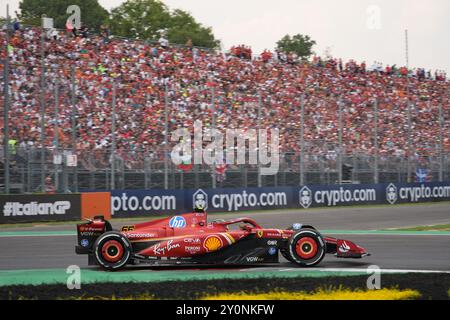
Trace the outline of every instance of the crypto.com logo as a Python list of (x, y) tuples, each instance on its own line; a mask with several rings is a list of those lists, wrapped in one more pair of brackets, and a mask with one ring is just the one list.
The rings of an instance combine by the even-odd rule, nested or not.
[(309, 208), (312, 203), (312, 197), (313, 199), (312, 192), (308, 187), (304, 186), (299, 192), (299, 201), (301, 206), (306, 209)]
[[(193, 134), (194, 140), (192, 145), (191, 132), (186, 128), (181, 128), (174, 131), (171, 136), (171, 142), (179, 142), (173, 149), (171, 153), (172, 162), (176, 165), (180, 165), (187, 160), (191, 163), (196, 164), (206, 164), (211, 166), (224, 164), (233, 165), (261, 165), (260, 170), (260, 175), (273, 175), (277, 173), (279, 168), (279, 129), (267, 129), (225, 129), (225, 133), (217, 129), (208, 128), (203, 131), (203, 125), (201, 121), (195, 121)], [(203, 142), (210, 142), (204, 149)], [(245, 161), (248, 153), (248, 163)], [(269, 136), (270, 132), (270, 143), (268, 142)], [(245, 146), (248, 142), (248, 148)]]
[(193, 209), (200, 209), (207, 210), (208, 208), (208, 196), (206, 192), (201, 189), (198, 189), (193, 195)]
[(393, 184), (392, 183), (388, 185), (386, 189), (386, 200), (391, 204), (395, 204), (398, 198), (397, 193), (397, 187)]

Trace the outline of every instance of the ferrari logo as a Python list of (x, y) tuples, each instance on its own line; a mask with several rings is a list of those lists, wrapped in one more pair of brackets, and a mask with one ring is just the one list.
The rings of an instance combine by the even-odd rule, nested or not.
[(257, 231), (257, 236), (258, 238), (262, 238), (263, 234), (263, 232), (264, 231), (261, 230)]

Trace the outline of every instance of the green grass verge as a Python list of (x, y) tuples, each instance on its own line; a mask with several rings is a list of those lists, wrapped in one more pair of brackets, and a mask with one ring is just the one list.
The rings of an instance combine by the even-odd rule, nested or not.
[[(80, 275), (84, 284), (101, 283), (149, 283), (169, 281), (190, 281), (213, 280), (228, 279), (226, 280), (247, 279), (276, 278), (320, 278), (330, 276), (357, 276), (365, 274), (365, 272), (357, 271), (335, 271), (313, 270), (302, 270), (300, 267), (298, 270), (282, 271), (253, 270), (249, 271), (237, 269), (230, 269), (225, 272), (219, 269), (195, 269), (193, 270), (185, 269), (165, 271), (153, 271), (145, 269), (139, 269), (114, 272), (106, 272), (101, 270), (91, 269), (80, 269)], [(21, 285), (63, 284), (67, 284), (68, 274), (65, 269), (39, 269), (35, 270), (0, 270), (0, 289), (2, 286)]]
[(434, 225), (420, 226), (404, 228), (394, 229), (388, 229), (391, 231), (450, 231), (450, 224), (441, 224), (439, 225)]

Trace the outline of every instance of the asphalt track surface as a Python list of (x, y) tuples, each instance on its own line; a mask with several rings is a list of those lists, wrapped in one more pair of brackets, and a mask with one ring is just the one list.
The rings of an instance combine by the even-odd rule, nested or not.
[[(450, 224), (450, 202), (412, 205), (337, 208), (330, 209), (292, 210), (240, 214), (210, 215), (208, 220), (227, 219), (244, 216), (253, 218), (264, 227), (286, 228), (296, 222), (313, 225), (320, 230), (329, 230), (328, 235), (353, 241), (368, 249), (372, 256), (361, 259), (340, 259), (328, 255), (318, 267), (322, 269), (364, 269), (371, 265), (376, 265), (383, 269), (418, 270), (431, 270), (450, 271), (450, 232), (442, 233), (394, 232), (387, 234), (369, 231), (423, 225)], [(76, 265), (87, 269), (87, 257), (74, 254), (76, 236), (67, 231), (75, 231), (75, 225), (53, 225), (0, 229), (0, 270), (17, 270), (66, 268), (70, 265)], [(299, 268), (281, 258), (281, 263), (277, 265), (248, 268), (237, 267), (234, 271), (247, 271), (258, 270), (279, 271)], [(162, 271), (186, 269), (196, 270), (197, 267), (139, 267), (138, 271)], [(230, 269), (217, 267), (214, 272), (230, 272)], [(66, 231), (66, 234), (52, 236), (51, 231)], [(122, 221), (112, 223), (116, 228), (127, 222)], [(34, 232), (42, 232), (42, 236), (33, 236)]]

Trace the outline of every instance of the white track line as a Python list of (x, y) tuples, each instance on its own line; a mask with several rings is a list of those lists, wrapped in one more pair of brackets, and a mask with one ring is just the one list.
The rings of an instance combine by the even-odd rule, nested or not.
[[(281, 272), (300, 271), (308, 271), (331, 272), (350, 272), (373, 273), (374, 269), (362, 268), (290, 268), (284, 269), (277, 270)], [(380, 273), (450, 273), (450, 270), (425, 270), (403, 269), (380, 269)]]
[(50, 234), (52, 235), (44, 234), (33, 234), (15, 235), (2, 235), (0, 232), (0, 238), (6, 238), (25, 237), (64, 237), (68, 236), (73, 237), (77, 235), (75, 234)]

